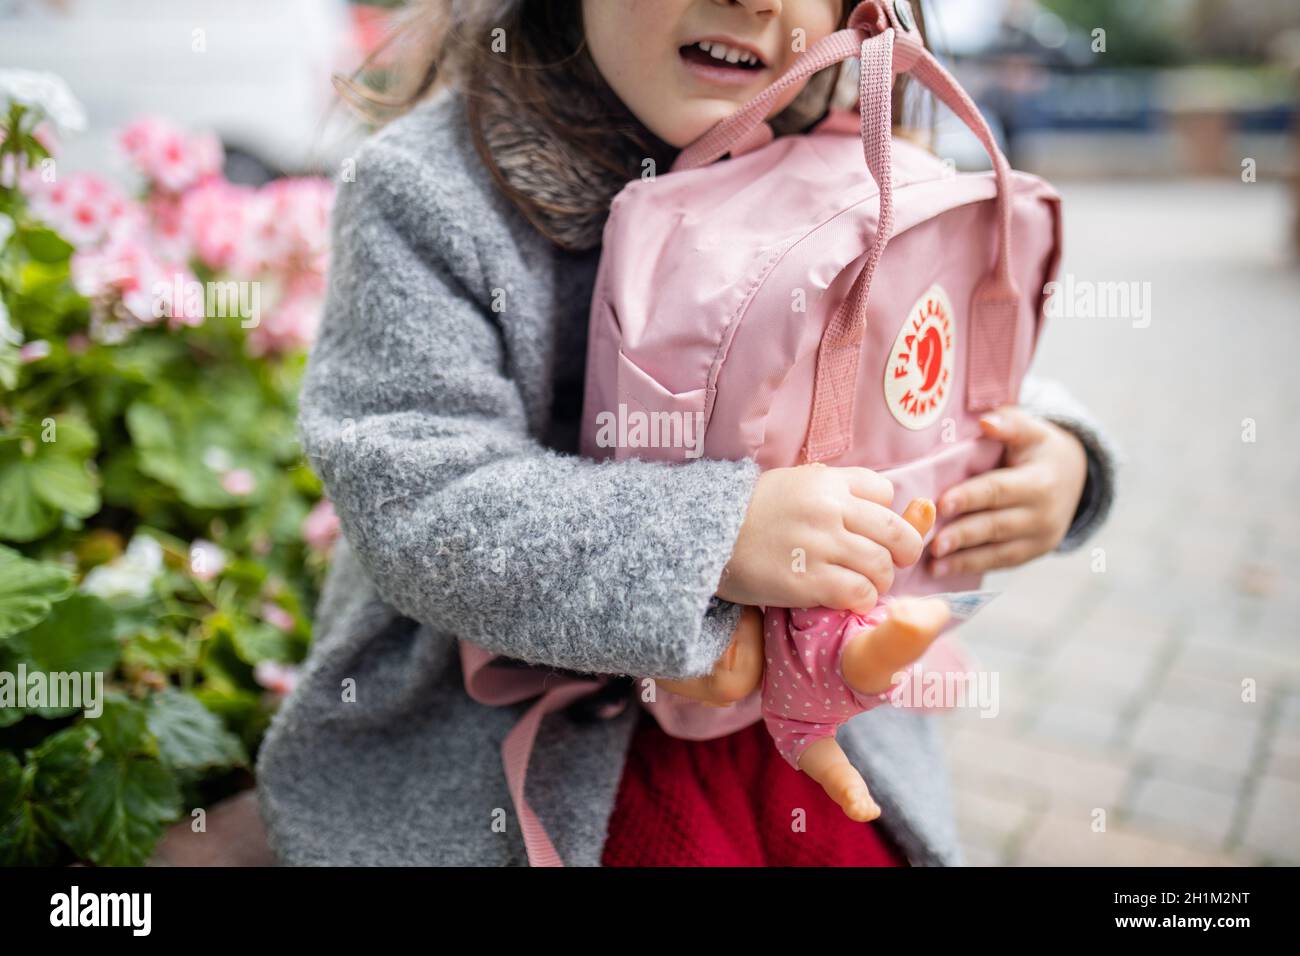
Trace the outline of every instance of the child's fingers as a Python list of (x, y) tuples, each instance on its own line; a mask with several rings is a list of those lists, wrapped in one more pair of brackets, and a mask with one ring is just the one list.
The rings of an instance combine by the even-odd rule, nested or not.
[(979, 512), (965, 516), (948, 525), (931, 544), (930, 553), (937, 558), (967, 548), (990, 543), (1009, 541), (1023, 537), (1030, 537), (1040, 531), (1041, 516), (1037, 510), (1023, 507), (1015, 507)]
[[(920, 556), (923, 545), (923, 537), (915, 527), (889, 508), (873, 502), (855, 500), (844, 511), (844, 527), (853, 534), (858, 535), (885, 548), (889, 553), (894, 564), (902, 568), (913, 564)], [(864, 567), (861, 572), (868, 573)]]
[(1035, 500), (1040, 492), (1040, 482), (1033, 469), (1015, 466), (992, 470), (967, 480), (945, 491), (940, 498), (939, 509), (946, 518), (957, 514), (1008, 507)]

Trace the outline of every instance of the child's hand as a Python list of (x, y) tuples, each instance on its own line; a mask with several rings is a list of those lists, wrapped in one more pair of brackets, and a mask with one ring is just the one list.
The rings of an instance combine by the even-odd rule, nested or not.
[(984, 435), (1007, 443), (1005, 466), (964, 481), (945, 492), (938, 503), (941, 516), (967, 515), (945, 526), (930, 545), (934, 576), (977, 572), (1016, 566), (1055, 549), (1065, 535), (1074, 516), (1086, 479), (1086, 454), (1080, 441), (1066, 430), (1013, 406), (1004, 406), (980, 419)]
[(868, 613), (893, 583), (895, 566), (908, 566), (920, 558), (923, 545), (922, 536), (889, 507), (893, 498), (893, 484), (868, 468), (813, 465), (769, 469), (759, 477), (730, 559), (717, 589), (719, 597), (741, 604), (786, 607), (824, 607)]

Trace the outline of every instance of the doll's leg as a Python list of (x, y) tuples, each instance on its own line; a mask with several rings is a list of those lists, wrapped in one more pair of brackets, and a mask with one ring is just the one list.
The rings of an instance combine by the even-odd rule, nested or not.
[(718, 706), (726, 706), (743, 700), (757, 689), (762, 678), (764, 666), (763, 614), (758, 608), (746, 606), (743, 610), (730, 646), (716, 664), (711, 674), (701, 677), (684, 680), (658, 680), (658, 685), (666, 690), (697, 701)]
[(862, 630), (846, 640), (842, 652), (840, 666), (844, 681), (857, 692), (867, 695), (882, 693), (893, 684), (895, 675), (909, 667), (923, 655), (949, 620), (950, 612), (944, 601), (930, 598), (898, 598), (889, 607), (885, 619), (874, 628)]
[(871, 796), (865, 781), (859, 771), (852, 765), (832, 734), (809, 744), (799, 759), (799, 768), (819, 783), (825, 791), (843, 810), (853, 820), (863, 822), (874, 820), (881, 815), (881, 810)]

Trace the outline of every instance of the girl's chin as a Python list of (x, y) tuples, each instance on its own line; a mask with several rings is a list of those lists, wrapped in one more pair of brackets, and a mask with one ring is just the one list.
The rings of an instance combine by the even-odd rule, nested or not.
[(713, 100), (706, 102), (697, 101), (684, 104), (675, 115), (675, 121), (666, 130), (657, 132), (661, 139), (679, 149), (689, 145), (703, 135), (720, 122), (732, 115), (742, 106), (744, 102), (735, 102)]

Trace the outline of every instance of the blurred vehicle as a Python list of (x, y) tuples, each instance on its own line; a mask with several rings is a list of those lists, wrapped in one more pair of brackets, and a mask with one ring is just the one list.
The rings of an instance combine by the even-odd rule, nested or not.
[(65, 144), (65, 155), (74, 166), (101, 165), (115, 130), (138, 116), (156, 113), (190, 128), (215, 130), (228, 150), (227, 175), (236, 181), (259, 182), (276, 175), (332, 170), (357, 132), (345, 109), (336, 105), (330, 75), (354, 67), (358, 59), (349, 4), (341, 0), (0, 0), (0, 64), (61, 74), (87, 109), (90, 129)]

